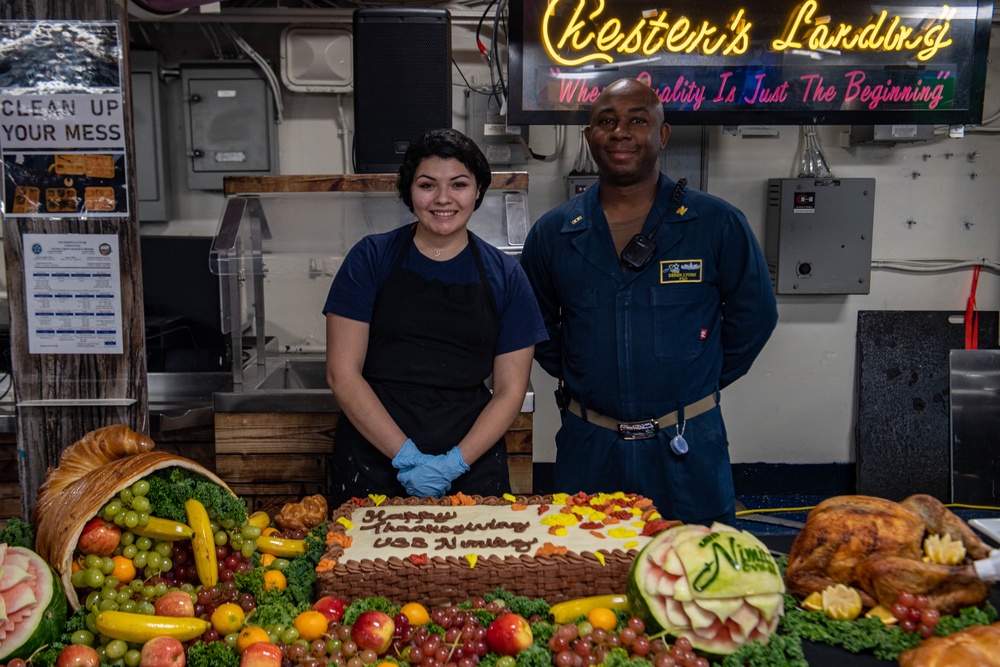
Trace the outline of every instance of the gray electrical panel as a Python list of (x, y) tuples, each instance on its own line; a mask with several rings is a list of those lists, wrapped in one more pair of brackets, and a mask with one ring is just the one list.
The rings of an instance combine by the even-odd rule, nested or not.
[(188, 153), (188, 186), (193, 189), (222, 190), (224, 175), (252, 176), (277, 173), (277, 132), (274, 101), (270, 87), (257, 66), (248, 64), (223, 64), (214, 61), (210, 64), (182, 63), (181, 77), (186, 105), (185, 124)]
[(765, 236), (765, 252), (777, 294), (869, 294), (870, 286), (875, 180), (863, 178), (790, 178), (769, 180)]
[(469, 137), (478, 145), (491, 165), (505, 165), (510, 166), (527, 164), (529, 157), (525, 143), (527, 139), (528, 125), (508, 125), (506, 115), (501, 114), (501, 108), (496, 96), (473, 91), (467, 93), (467, 104), (469, 117), (468, 124)]
[(159, 55), (154, 51), (131, 51), (130, 58), (135, 154), (136, 183), (139, 221), (168, 221), (171, 217), (170, 172), (161, 93), (162, 84), (159, 75)]

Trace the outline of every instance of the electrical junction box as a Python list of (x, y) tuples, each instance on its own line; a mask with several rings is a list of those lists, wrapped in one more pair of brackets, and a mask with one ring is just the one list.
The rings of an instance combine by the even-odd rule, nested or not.
[(849, 137), (849, 145), (894, 145), (898, 143), (905, 143), (930, 140), (934, 137), (934, 125), (900, 125), (873, 125), (851, 126)]
[(769, 180), (764, 248), (776, 294), (869, 294), (870, 286), (875, 180), (863, 178), (774, 178)]
[(181, 63), (181, 76), (186, 106), (185, 123), (188, 161), (187, 178), (190, 189), (222, 190), (225, 175), (253, 176), (276, 173), (278, 159), (276, 113), (272, 92), (260, 69), (254, 64), (243, 62), (231, 64), (212, 61), (208, 63)]
[(571, 199), (581, 194), (592, 185), (598, 182), (598, 176), (595, 174), (591, 175), (587, 174), (570, 174), (567, 178), (568, 194), (568, 198)]
[(159, 55), (152, 51), (131, 51), (130, 58), (133, 112), (133, 129), (135, 144), (135, 155), (142, 157), (135, 160), (138, 215), (140, 221), (166, 221), (171, 219), (171, 208), (170, 166), (161, 92), (162, 84), (159, 74)]
[(491, 165), (526, 165), (529, 159), (528, 151), (525, 146), (527, 140), (528, 126), (508, 125), (506, 116), (501, 114), (501, 108), (497, 96), (475, 91), (467, 92), (468, 122), (468, 135), (480, 148)]

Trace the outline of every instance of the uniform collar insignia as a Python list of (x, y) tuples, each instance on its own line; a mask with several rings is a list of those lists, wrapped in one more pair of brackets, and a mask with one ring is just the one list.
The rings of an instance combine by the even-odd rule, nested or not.
[(682, 205), (676, 210), (676, 214), (681, 215), (681, 216), (685, 215), (687, 211), (687, 207)]
[(570, 221), (570, 225), (574, 225), (583, 219), (583, 216), (577, 216), (576, 218)]

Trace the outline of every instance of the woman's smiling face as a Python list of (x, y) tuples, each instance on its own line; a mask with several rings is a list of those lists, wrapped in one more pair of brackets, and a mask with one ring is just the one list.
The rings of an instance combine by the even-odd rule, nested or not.
[(411, 188), (413, 211), (417, 218), (421, 227), (433, 234), (448, 237), (458, 233), (464, 233), (466, 225), (475, 209), (475, 204), (478, 196), (477, 183), (471, 171), (458, 159), (432, 156), (422, 160), (416, 169)]

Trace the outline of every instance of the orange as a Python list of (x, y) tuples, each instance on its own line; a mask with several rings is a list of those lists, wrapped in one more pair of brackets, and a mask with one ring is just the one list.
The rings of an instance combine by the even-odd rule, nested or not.
[(269, 527), (262, 530), (261, 535), (264, 536), (276, 535), (280, 536), (280, 531), (273, 527)]
[(240, 631), (237, 639), (236, 648), (238, 653), (242, 654), (250, 645), (261, 642), (270, 642), (270, 638), (266, 630), (258, 626), (248, 625)]
[(618, 618), (614, 611), (606, 607), (595, 607), (588, 614), (587, 619), (594, 628), (601, 628), (609, 632), (613, 631), (617, 628), (618, 622)]
[(135, 578), (137, 571), (135, 566), (132, 560), (120, 555), (115, 555), (112, 559), (114, 563), (114, 570), (112, 574), (120, 583), (127, 584)]
[(271, 570), (267, 570), (264, 574), (264, 582), (265, 590), (271, 590), (275, 589), (282, 591), (286, 589), (287, 585), (287, 580), (284, 574), (278, 570), (273, 569)]
[(217, 608), (211, 615), (211, 622), (214, 629), (218, 632), (220, 636), (235, 632), (239, 632), (243, 626), (245, 615), (240, 605), (232, 603), (224, 603)]
[(378, 667), (399, 667), (398, 664), (390, 661), (382, 661), (375, 666)]
[(299, 633), (299, 638), (309, 642), (322, 638), (326, 632), (328, 625), (328, 620), (323, 614), (317, 611), (309, 610), (301, 613), (294, 619), (293, 624)]
[(430, 622), (429, 614), (426, 608), (418, 603), (412, 602), (403, 606), (400, 611), (408, 620), (410, 624), (416, 626), (425, 625)]
[(272, 554), (263, 554), (261, 557), (261, 562), (262, 566), (266, 568), (271, 566), (271, 565), (276, 558), (276, 556)]

